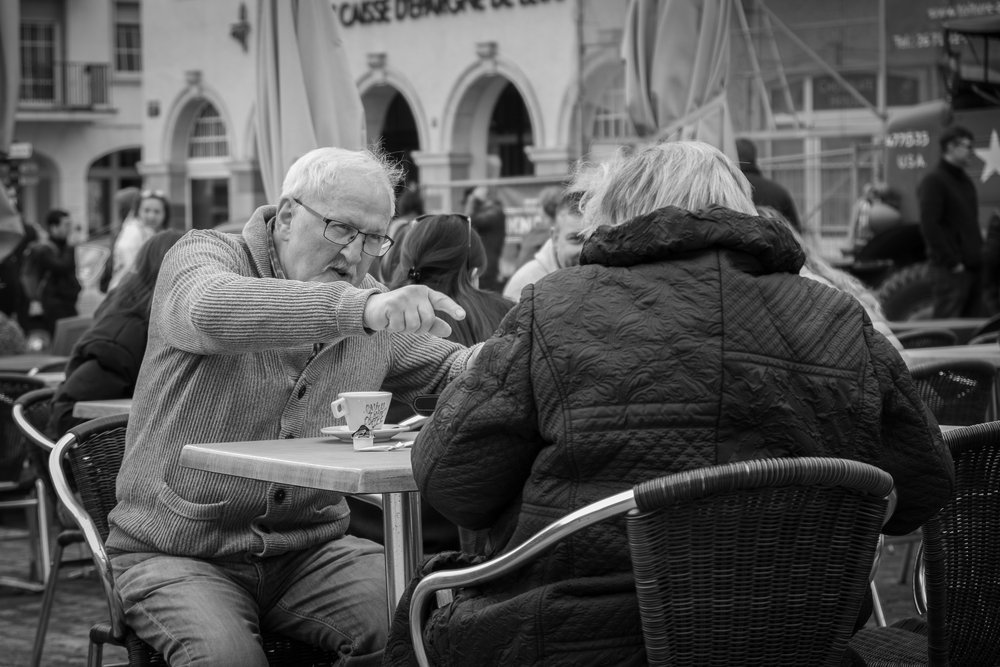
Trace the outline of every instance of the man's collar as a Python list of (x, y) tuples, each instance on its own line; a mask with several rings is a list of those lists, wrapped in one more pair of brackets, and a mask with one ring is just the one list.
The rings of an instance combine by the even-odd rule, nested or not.
[(284, 271), (273, 237), (277, 216), (267, 221), (267, 247), (273, 275), (279, 279), (286, 279), (287, 277)]

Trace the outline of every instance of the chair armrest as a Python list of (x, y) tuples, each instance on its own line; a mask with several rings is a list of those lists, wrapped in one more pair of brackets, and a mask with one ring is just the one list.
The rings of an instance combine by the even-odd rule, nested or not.
[(413, 591), (410, 602), (409, 619), (411, 638), (418, 663), (423, 667), (429, 664), (423, 640), (422, 623), (423, 612), (431, 595), (442, 589), (448, 589), (483, 583), (505, 575), (518, 569), (571, 534), (581, 529), (636, 508), (636, 503), (633, 490), (629, 489), (581, 508), (550, 524), (513, 550), (486, 562), (465, 568), (435, 572), (428, 575), (418, 582)]
[(18, 428), (31, 443), (47, 452), (51, 452), (55, 444), (31, 422), (26, 413), (27, 406), (39, 401), (49, 401), (56, 391), (52, 388), (42, 388), (24, 394), (15, 401), (11, 409), (13, 420)]

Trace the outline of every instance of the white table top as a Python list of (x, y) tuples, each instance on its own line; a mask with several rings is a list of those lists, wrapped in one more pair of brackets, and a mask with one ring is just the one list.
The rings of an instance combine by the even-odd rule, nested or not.
[(996, 343), (985, 343), (987, 344), (961, 345), (906, 349), (901, 352), (902, 357), (911, 368), (919, 364), (940, 360), (957, 359), (982, 359), (990, 361), (1000, 367), (1000, 346)]
[(104, 399), (106, 400), (84, 401), (79, 401), (74, 405), (73, 416), (78, 418), (89, 419), (127, 413), (131, 412), (132, 399)]
[[(186, 445), (182, 450), (180, 461), (182, 465), (209, 471), (312, 488), (331, 490), (349, 494), (409, 492), (417, 490), (413, 477), (409, 449), (365, 452), (353, 450), (353, 444), (330, 437), (287, 439)], [(416, 433), (407, 432), (394, 436), (398, 440), (412, 440)]]
[(55, 388), (59, 386), (64, 381), (66, 376), (64, 372), (41, 372), (32, 374), (32, 377), (38, 378), (45, 382), (47, 386)]

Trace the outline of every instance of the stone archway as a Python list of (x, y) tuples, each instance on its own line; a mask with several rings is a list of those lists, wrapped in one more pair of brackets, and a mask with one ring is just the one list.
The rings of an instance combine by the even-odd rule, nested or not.
[(395, 160), (399, 161), (405, 171), (404, 181), (399, 187), (404, 187), (405, 183), (420, 183), (419, 168), (414, 162), (413, 154), (420, 150), (420, 137), (416, 117), (407, 99), (401, 91), (391, 85), (382, 85), (370, 88), (363, 94), (362, 100), (365, 111), (367, 133), (369, 143), (379, 142), (383, 149)]

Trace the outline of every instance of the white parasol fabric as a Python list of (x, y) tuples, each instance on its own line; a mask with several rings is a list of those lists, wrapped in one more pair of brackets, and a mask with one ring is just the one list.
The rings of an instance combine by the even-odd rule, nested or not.
[[(20, 19), (20, 9), (19, 2), (0, 2), (0, 152), (7, 152), (12, 141), (16, 110), (19, 98), (20, 74), (19, 41)], [(24, 232), (21, 217), (8, 197), (6, 187), (0, 186), (0, 260), (6, 257), (20, 241)]]
[(697, 139), (715, 145), (735, 160), (735, 141), (726, 92), (727, 75), (729, 71), (731, 0), (630, 0), (625, 21), (622, 51), (626, 69), (625, 84), (626, 105), (631, 119), (640, 135), (654, 141)]
[(366, 142), (363, 107), (356, 84), (350, 73), (333, 6), (324, 0), (258, 0), (256, 91), (256, 123), (258, 155), (265, 192), (269, 202), (276, 203), (286, 170), (296, 159), (312, 149), (323, 146), (336, 146), (356, 150), (364, 147)]

